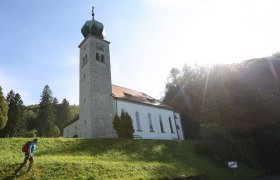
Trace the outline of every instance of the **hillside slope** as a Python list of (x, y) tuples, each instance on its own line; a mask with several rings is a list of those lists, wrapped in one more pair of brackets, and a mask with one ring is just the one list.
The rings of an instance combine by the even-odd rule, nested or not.
[[(195, 154), (192, 150), (195, 141), (170, 141), (148, 140), (132, 140), (110, 139), (75, 139), (53, 138), (41, 138), (37, 150), (34, 154), (35, 159), (34, 174), (27, 174), (23, 175), (18, 179), (151, 179), (185, 177), (204, 174), (211, 179), (252, 179), (260, 175), (260, 173), (241, 164), (239, 169), (234, 172), (224, 164), (213, 162), (209, 159)], [(29, 139), (23, 138), (4, 138), (0, 140), (1, 147), (0, 150), (0, 179), (13, 179), (12, 173), (14, 169), (19, 166), (23, 159), (23, 155), (21, 152), (21, 146)], [(22, 170), (26, 171), (27, 166)]]

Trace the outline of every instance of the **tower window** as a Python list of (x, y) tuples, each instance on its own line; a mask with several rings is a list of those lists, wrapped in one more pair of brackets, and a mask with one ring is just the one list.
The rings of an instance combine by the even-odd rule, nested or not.
[(149, 124), (150, 132), (154, 132), (152, 122), (151, 115), (152, 114), (148, 113), (148, 118)]
[(81, 66), (82, 68), (87, 62), (87, 54), (82, 58), (82, 62), (80, 63), (82, 63)]
[(104, 46), (102, 44), (98, 43), (96, 45), (97, 50), (104, 52)]
[(83, 67), (85, 63), (85, 57), (82, 58), (81, 67)]
[(136, 120), (137, 130), (138, 131), (142, 131), (141, 128), (139, 114), (137, 110), (135, 113)]
[(105, 58), (103, 54), (101, 56), (101, 62), (104, 63), (105, 63)]
[(169, 122), (171, 133), (174, 133), (172, 124), (171, 119), (169, 116), (168, 120), (169, 118)]
[(99, 53), (96, 53), (96, 60), (99, 61), (100, 61), (100, 57)]
[(159, 121), (162, 134), (163, 133), (165, 133), (164, 130), (163, 126), (162, 119), (161, 115), (159, 115)]

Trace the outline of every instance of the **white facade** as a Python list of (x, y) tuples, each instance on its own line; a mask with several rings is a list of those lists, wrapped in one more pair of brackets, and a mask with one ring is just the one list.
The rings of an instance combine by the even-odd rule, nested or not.
[[(184, 138), (180, 116), (180, 114), (176, 113), (170, 109), (160, 108), (155, 106), (147, 105), (141, 103), (123, 100), (121, 99), (113, 98), (112, 102), (114, 107), (114, 111), (120, 116), (122, 111), (129, 112), (127, 113), (131, 116), (134, 130), (134, 137), (138, 139), (154, 139), (177, 140), (184, 140)], [(64, 134), (63, 132), (64, 137), (69, 138), (76, 136), (76, 137), (89, 138), (88, 125), (80, 119), (73, 122), (64, 128)], [(111, 118), (113, 122), (113, 114), (108, 114)], [(137, 121), (137, 116), (139, 117)]]
[(184, 139), (181, 122), (180, 116), (178, 113), (174, 113), (173, 110), (161, 108), (154, 106), (147, 105), (135, 102), (126, 101), (119, 99), (114, 99), (115, 111), (117, 110), (118, 115), (120, 116), (122, 111), (128, 112), (132, 119), (134, 130), (134, 135), (136, 138), (151, 139), (167, 139), (171, 140), (174, 139), (178, 139), (182, 140)]

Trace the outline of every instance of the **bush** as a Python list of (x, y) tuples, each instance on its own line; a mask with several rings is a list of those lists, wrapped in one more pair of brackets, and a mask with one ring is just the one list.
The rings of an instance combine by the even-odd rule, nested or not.
[(55, 137), (59, 137), (60, 135), (60, 130), (58, 126), (54, 126), (53, 131), (53, 136)]
[(218, 124), (214, 123), (210, 123), (206, 124), (201, 124), (201, 139), (208, 140), (216, 140), (223, 141), (228, 140), (229, 142), (232, 138), (232, 137), (229, 132), (228, 132)]
[(200, 123), (198, 121), (192, 120), (187, 117), (183, 115), (180, 117), (183, 119), (181, 119), (184, 132), (185, 138), (192, 139), (196, 139), (200, 138)]
[(115, 129), (117, 132), (119, 138), (124, 138), (133, 139), (133, 135), (134, 131), (131, 117), (130, 116), (127, 112), (122, 112), (120, 117), (116, 114), (113, 121), (113, 125)]
[(37, 135), (37, 130), (35, 129), (32, 130), (27, 132), (26, 135), (28, 137), (36, 137)]
[(263, 166), (270, 169), (274, 169), (278, 171), (280, 170), (279, 166), (280, 158), (280, 123), (276, 123), (271, 125), (265, 126), (254, 131), (254, 137), (258, 147), (261, 153), (261, 157), (260, 161), (261, 161)]
[(259, 167), (256, 160), (258, 159), (259, 153), (254, 139), (246, 134), (243, 135), (239, 134), (237, 136), (232, 132), (230, 132), (216, 124), (205, 124), (201, 126), (201, 141), (197, 142), (194, 149), (197, 154), (210, 156), (215, 158), (216, 160), (224, 162), (228, 161), (237, 160), (246, 162), (249, 166), (254, 167)]

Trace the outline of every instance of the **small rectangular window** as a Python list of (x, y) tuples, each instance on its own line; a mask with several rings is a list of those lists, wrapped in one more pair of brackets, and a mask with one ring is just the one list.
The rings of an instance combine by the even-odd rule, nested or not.
[(100, 57), (99, 53), (96, 53), (96, 60), (99, 61), (100, 61)]
[(101, 56), (101, 62), (104, 63), (105, 63), (105, 58), (103, 54)]

